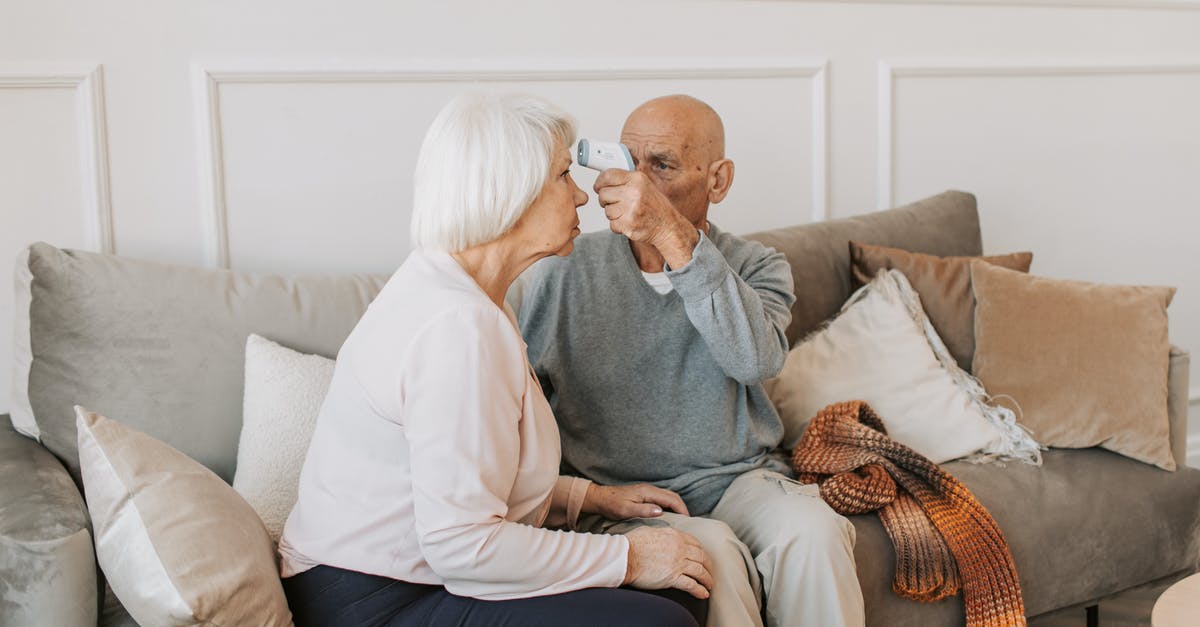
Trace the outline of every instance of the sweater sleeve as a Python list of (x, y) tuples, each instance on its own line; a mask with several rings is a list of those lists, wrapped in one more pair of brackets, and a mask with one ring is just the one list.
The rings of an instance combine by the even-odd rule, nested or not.
[(782, 368), (788, 348), (786, 329), (791, 320), (790, 308), (795, 300), (791, 270), (784, 254), (758, 245), (755, 255), (744, 263), (740, 273), (735, 271), (711, 239), (702, 232), (690, 262), (676, 271), (666, 267), (666, 274), (684, 302), (688, 318), (704, 339), (713, 357), (728, 376), (745, 385), (757, 383), (777, 375)]
[[(616, 587), (623, 583), (629, 542), (620, 536), (549, 530), (506, 520), (508, 498), (517, 474), (521, 451), (556, 445), (548, 442), (521, 442), (520, 427), (527, 374), (520, 337), (499, 309), (467, 305), (432, 322), (410, 346), (398, 384), (410, 454), (416, 534), (424, 558), (453, 594), (496, 600), (555, 594), (590, 587)], [(557, 463), (547, 470), (547, 499), (557, 481)]]

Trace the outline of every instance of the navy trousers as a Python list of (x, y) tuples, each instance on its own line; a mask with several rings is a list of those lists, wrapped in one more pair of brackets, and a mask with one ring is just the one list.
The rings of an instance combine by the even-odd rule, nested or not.
[(693, 627), (704, 625), (708, 604), (676, 590), (651, 593), (638, 590), (595, 588), (554, 595), (504, 601), (487, 601), (453, 595), (440, 586), (418, 584), (321, 565), (282, 581), (296, 627), (389, 626), (496, 626)]

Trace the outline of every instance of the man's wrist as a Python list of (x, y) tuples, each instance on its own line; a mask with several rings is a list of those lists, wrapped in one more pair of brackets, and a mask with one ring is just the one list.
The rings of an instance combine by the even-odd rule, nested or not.
[(656, 246), (669, 267), (673, 270), (678, 270), (691, 261), (693, 252), (699, 241), (700, 236), (696, 226), (687, 221), (680, 216), (680, 221), (672, 228), (668, 232)]

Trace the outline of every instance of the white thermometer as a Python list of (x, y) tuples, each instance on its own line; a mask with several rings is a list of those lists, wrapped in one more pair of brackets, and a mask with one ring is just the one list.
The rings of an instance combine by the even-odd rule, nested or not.
[(617, 142), (596, 141), (582, 138), (577, 142), (576, 162), (582, 166), (599, 171), (615, 168), (630, 171), (635, 170), (634, 162), (628, 149), (624, 144)]

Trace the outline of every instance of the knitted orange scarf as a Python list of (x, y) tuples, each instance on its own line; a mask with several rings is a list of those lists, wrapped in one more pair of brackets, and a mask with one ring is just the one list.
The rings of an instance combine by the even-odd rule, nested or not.
[(1026, 624), (1022, 595), (1008, 544), (997, 524), (966, 487), (931, 461), (887, 436), (881, 420), (865, 402), (853, 401), (833, 404), (820, 411), (807, 428), (793, 453), (792, 463), (800, 481), (819, 484), (820, 495), (835, 511), (845, 515), (877, 512), (895, 548), (897, 563), (893, 589), (898, 595), (918, 601), (936, 601), (963, 591), (967, 627), (995, 627)]

